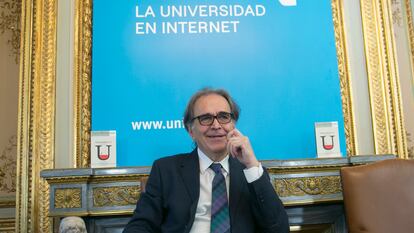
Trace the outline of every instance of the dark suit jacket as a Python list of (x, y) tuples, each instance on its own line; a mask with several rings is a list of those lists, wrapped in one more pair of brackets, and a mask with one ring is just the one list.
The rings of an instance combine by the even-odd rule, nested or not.
[[(142, 193), (138, 202), (132, 218), (125, 228), (124, 233), (147, 232), (176, 232), (178, 233), (189, 232), (194, 220), (198, 202), (200, 185), (199, 176), (199, 159), (196, 149), (191, 154), (183, 154), (162, 158), (154, 162), (146, 187), (146, 191)], [(229, 157), (230, 176), (229, 199), (229, 205), (231, 228), (231, 232), (236, 233), (271, 232), (285, 233), (289, 232), (289, 227), (287, 215), (282, 204), (275, 191), (266, 172), (257, 180), (249, 184), (246, 180), (243, 170), (245, 167), (236, 159)]]

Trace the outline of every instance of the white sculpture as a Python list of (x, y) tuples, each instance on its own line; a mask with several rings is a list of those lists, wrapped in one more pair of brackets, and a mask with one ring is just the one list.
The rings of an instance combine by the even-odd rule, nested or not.
[(87, 233), (85, 224), (82, 218), (78, 217), (66, 217), (61, 220), (61, 221), (59, 229), (59, 233)]

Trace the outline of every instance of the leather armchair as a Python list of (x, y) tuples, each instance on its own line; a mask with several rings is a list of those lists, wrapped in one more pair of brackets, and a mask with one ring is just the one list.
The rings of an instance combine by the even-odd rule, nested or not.
[(398, 159), (391, 159), (370, 164), (352, 167), (345, 167), (341, 169), (341, 177), (346, 218), (348, 227), (350, 233), (405, 233), (414, 232), (414, 161)]

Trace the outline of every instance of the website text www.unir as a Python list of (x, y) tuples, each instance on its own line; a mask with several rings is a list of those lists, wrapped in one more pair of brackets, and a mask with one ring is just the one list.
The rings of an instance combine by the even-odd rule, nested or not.
[(180, 129), (185, 128), (182, 120), (167, 120), (163, 121), (133, 121), (131, 122), (131, 126), (134, 131), (143, 130), (163, 130)]

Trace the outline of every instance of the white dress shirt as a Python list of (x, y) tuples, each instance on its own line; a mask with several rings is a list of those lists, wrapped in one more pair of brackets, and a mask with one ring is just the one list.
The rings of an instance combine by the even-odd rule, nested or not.
[[(212, 182), (215, 174), (213, 170), (209, 168), (213, 161), (203, 152), (198, 148), (198, 152), (200, 167), (200, 193), (196, 211), (195, 217), (190, 233), (210, 233), (211, 208), (212, 188)], [(250, 183), (260, 178), (263, 173), (263, 168), (260, 163), (258, 167), (254, 167), (247, 169), (243, 169), (247, 182)], [(222, 166), (222, 171), (225, 178), (228, 196), (229, 198), (229, 185), (230, 181), (229, 172), (230, 174), (228, 161), (229, 157), (228, 154), (223, 160), (219, 162)]]

